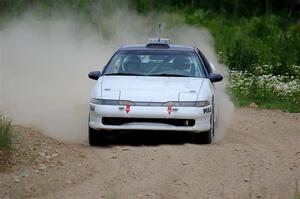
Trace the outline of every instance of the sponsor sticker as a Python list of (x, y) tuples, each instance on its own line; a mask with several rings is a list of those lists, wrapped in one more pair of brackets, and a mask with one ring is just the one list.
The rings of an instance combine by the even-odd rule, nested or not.
[(125, 112), (128, 113), (130, 112), (130, 105), (126, 105)]
[(170, 105), (169, 104), (167, 110), (168, 114), (171, 114), (172, 112), (172, 106)]
[(204, 108), (203, 111), (204, 114), (211, 113), (212, 109), (211, 111), (211, 107), (207, 108)]
[(95, 106), (94, 105), (90, 105), (90, 109), (91, 111), (95, 111)]

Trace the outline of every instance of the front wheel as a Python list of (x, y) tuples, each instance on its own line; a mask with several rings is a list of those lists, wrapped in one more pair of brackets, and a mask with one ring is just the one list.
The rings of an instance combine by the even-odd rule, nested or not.
[(88, 131), (89, 135), (89, 145), (92, 146), (97, 146), (98, 142), (98, 134), (97, 130), (93, 129), (89, 127), (89, 133)]
[(103, 130), (96, 130), (89, 127), (89, 145), (92, 146), (98, 146), (105, 145), (103, 146), (107, 145), (107, 133)]
[(209, 130), (209, 131), (201, 133), (200, 132), (202, 143), (205, 144), (211, 144), (213, 139), (213, 134), (212, 130)]
[(215, 126), (214, 119), (214, 111), (212, 111), (212, 113), (210, 121), (211, 125), (211, 129), (208, 131), (197, 134), (197, 143), (206, 144), (210, 144), (212, 143), (215, 132), (214, 131)]

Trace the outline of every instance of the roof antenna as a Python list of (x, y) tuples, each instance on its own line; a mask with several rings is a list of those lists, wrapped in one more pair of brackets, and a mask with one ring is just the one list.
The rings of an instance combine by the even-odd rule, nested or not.
[(170, 43), (170, 39), (166, 38), (163, 37), (165, 31), (166, 25), (166, 23), (164, 22), (158, 24), (158, 29), (157, 33), (158, 37), (156, 38), (150, 38), (149, 41), (151, 43), (159, 43), (168, 44)]
[(165, 22), (161, 22), (163, 23), (159, 23), (158, 35), (160, 36), (158, 36), (159, 38), (163, 36), (165, 30), (166, 24)]

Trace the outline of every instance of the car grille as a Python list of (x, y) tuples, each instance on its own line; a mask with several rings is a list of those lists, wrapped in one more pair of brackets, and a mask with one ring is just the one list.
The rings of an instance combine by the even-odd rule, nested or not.
[(167, 124), (175, 126), (186, 126), (190, 127), (195, 125), (195, 120), (191, 119), (174, 119), (152, 118), (127, 118), (109, 117), (103, 117), (102, 119), (102, 123), (105, 125), (121, 125), (131, 123), (158, 123)]

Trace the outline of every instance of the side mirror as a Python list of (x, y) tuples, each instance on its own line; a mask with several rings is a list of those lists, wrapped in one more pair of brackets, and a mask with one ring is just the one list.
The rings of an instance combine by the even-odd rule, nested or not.
[(223, 80), (223, 76), (217, 73), (210, 73), (208, 77), (212, 83), (222, 81)]
[(89, 73), (88, 76), (89, 78), (94, 80), (98, 80), (101, 75), (101, 72), (99, 71), (93, 71)]

